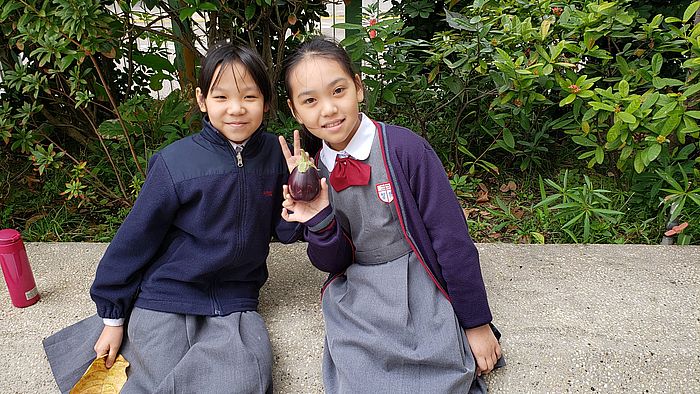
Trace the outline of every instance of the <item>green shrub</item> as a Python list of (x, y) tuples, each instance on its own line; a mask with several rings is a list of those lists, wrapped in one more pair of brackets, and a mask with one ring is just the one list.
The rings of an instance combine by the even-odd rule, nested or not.
[[(389, 14), (378, 15), (379, 23), (363, 26), (345, 25), (361, 31), (344, 39), (356, 61), (363, 60), (366, 85), (370, 88), (367, 111), (398, 119), (411, 119), (414, 129), (430, 140), (448, 167), (459, 174), (492, 173), (519, 171), (557, 173), (560, 165), (588, 167), (591, 178), (612, 175), (622, 191), (639, 190), (638, 181), (664, 183), (663, 172), (693, 190), (700, 180), (700, 128), (697, 124), (700, 83), (700, 27), (693, 24), (700, 2), (692, 2), (681, 13), (682, 17), (658, 15), (641, 16), (626, 0), (599, 1), (587, 0), (558, 1), (478, 0), (466, 2), (451, 2), (448, 9), (431, 11), (443, 15), (449, 29), (435, 32), (432, 37), (414, 37), (414, 27)], [(643, 209), (647, 218), (653, 218), (664, 210), (668, 192), (659, 187), (646, 190), (629, 204), (645, 200), (637, 209)], [(594, 214), (585, 222), (586, 214), (580, 217), (584, 226), (582, 234), (572, 232), (568, 238), (590, 242), (593, 238), (592, 231), (604, 231), (593, 226)], [(673, 213), (667, 212), (665, 221), (683, 214), (683, 203)], [(367, 18), (377, 18), (377, 10), (369, 8)], [(589, 187), (590, 180), (580, 184), (582, 194)], [(402, 13), (408, 12), (406, 6), (396, 7)]]

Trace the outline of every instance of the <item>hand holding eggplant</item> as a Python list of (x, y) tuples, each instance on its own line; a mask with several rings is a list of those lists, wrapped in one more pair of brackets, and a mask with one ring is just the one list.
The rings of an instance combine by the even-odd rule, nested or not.
[(311, 201), (317, 196), (320, 190), (320, 177), (317, 169), (314, 164), (310, 160), (308, 155), (305, 151), (301, 150), (301, 159), (291, 173), (288, 180), (288, 189), (289, 193), (294, 200), (303, 201)]
[(294, 130), (293, 155), (283, 136), (279, 136), (279, 142), (290, 172), (289, 185), (283, 186), (283, 206), (282, 217), (287, 221), (306, 222), (323, 209), (329, 205), (327, 182), (325, 178), (321, 179), (312, 159), (301, 148), (299, 132)]
[(305, 223), (329, 205), (328, 190), (328, 185), (325, 177), (320, 180), (320, 191), (314, 199), (310, 201), (301, 201), (293, 199), (288, 186), (286, 185), (283, 186), (283, 195), (284, 199), (282, 204), (283, 208), (282, 213), (282, 218), (289, 222), (296, 222)]

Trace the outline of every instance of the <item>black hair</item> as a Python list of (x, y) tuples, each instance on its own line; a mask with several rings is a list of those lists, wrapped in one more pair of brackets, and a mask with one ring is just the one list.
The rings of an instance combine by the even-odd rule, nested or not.
[[(203, 98), (206, 98), (212, 86), (217, 84), (222, 74), (227, 67), (237, 63), (242, 64), (252, 77), (261, 92), (263, 96), (265, 106), (268, 108), (272, 100), (272, 86), (264, 62), (258, 53), (254, 50), (248, 47), (242, 46), (227, 42), (219, 42), (210, 48), (202, 62), (198, 83)], [(221, 67), (216, 75), (214, 74), (219, 64)]]
[[(358, 74), (350, 57), (346, 51), (337, 43), (328, 38), (321, 36), (316, 36), (304, 42), (290, 55), (286, 58), (283, 72), (286, 90), (289, 98), (293, 97), (290, 81), (290, 76), (295, 67), (304, 60), (310, 57), (319, 57), (331, 60), (336, 61), (352, 80), (357, 83), (354, 77)], [(302, 125), (301, 140), (302, 148), (308, 152), (313, 157), (322, 148), (322, 140), (310, 133), (306, 127)], [(358, 89), (362, 89), (362, 86), (357, 86)]]

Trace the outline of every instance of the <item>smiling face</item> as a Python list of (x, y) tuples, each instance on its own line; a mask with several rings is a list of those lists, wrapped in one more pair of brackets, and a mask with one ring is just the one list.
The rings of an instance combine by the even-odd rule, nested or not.
[(332, 148), (339, 151), (345, 149), (359, 127), (360, 123), (358, 104), (364, 99), (362, 85), (358, 75), (350, 75), (337, 61), (319, 56), (307, 56), (290, 70), (288, 84), (290, 90), (288, 104), (298, 122), (302, 124), (315, 136), (325, 141)]
[(249, 138), (262, 124), (264, 114), (267, 110), (262, 93), (251, 75), (241, 63), (235, 62), (230, 65), (218, 66), (214, 73), (219, 79), (213, 81), (206, 97), (199, 87), (196, 91), (198, 104), (202, 112), (206, 112), (213, 127), (228, 139), (237, 143), (241, 143)]

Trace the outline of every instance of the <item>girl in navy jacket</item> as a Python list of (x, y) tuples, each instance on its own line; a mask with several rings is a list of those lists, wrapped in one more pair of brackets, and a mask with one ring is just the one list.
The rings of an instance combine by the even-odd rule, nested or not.
[(128, 378), (122, 392), (147, 393), (161, 392), (252, 393), (270, 392), (272, 355), (266, 327), (257, 310), (259, 290), (268, 277), (266, 262), (272, 235), (287, 244), (301, 237), (301, 228), (280, 219), (281, 192), (289, 174), (289, 168), (275, 137), (264, 130), (263, 117), (269, 106), (273, 91), (263, 62), (252, 49), (223, 43), (211, 49), (204, 60), (196, 93), (199, 107), (206, 114), (201, 132), (171, 144), (151, 157), (146, 180), (135, 204), (100, 261), (91, 290), (99, 318), (88, 319), (45, 340), (45, 347), (61, 391), (69, 389), (85, 370), (87, 360), (64, 349), (93, 347), (97, 357), (106, 356), (107, 367), (111, 366), (119, 352), (129, 361)]
[[(441, 162), (427, 142), (407, 129), (372, 121), (357, 109), (364, 96), (362, 83), (346, 52), (333, 42), (318, 38), (305, 43), (288, 59), (285, 71), (289, 107), (304, 130), (322, 141), (317, 165), (323, 177), (321, 194), (312, 202), (294, 201), (285, 189), (283, 217), (287, 220), (304, 223), (310, 261), (319, 269), (331, 273), (324, 287), (322, 305), (326, 328), (323, 369), (325, 391), (331, 393), (370, 392), (420, 392), (451, 393), (482, 392), (487, 389), (480, 375), (489, 372), (497, 365), (501, 355), (481, 273), (477, 251), (469, 235), (465, 218), (450, 186)], [(293, 156), (281, 138), (280, 142), (287, 157)]]

